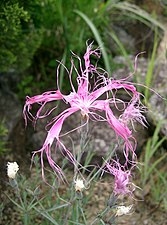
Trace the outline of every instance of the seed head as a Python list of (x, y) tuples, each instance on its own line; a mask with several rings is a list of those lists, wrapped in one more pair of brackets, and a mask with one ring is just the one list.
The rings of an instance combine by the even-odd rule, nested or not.
[(9, 178), (14, 179), (15, 179), (15, 177), (19, 169), (19, 167), (17, 163), (15, 162), (8, 162), (7, 165), (7, 174)]
[(117, 207), (116, 216), (120, 216), (125, 215), (129, 213), (133, 206), (134, 205), (129, 205), (131, 206), (119, 206)]
[(81, 192), (82, 190), (83, 188), (84, 190), (85, 186), (83, 180), (79, 179), (78, 178), (75, 182), (75, 191), (78, 192), (76, 191)]

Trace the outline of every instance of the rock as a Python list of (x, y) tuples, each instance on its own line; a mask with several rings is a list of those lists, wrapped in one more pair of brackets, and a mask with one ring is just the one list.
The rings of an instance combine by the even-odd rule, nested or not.
[[(165, 136), (167, 136), (167, 79), (166, 75), (167, 71), (167, 64), (161, 64), (163, 63), (159, 64), (158, 64), (155, 69), (155, 74), (156, 74), (154, 82), (154, 89), (156, 93), (153, 93), (150, 98), (149, 101), (150, 109), (151, 109), (148, 114), (150, 118), (151, 122), (152, 120), (155, 126), (160, 121), (162, 121), (161, 134)], [(161, 95), (163, 97), (160, 97), (157, 93)]]
[[(124, 47), (125, 45), (126, 47), (126, 51), (135, 51), (135, 40), (132, 35), (128, 33), (124, 27), (123, 23), (122, 25), (121, 23), (122, 27), (117, 24), (118, 25), (116, 25), (112, 27), (114, 34), (116, 34), (116, 35), (118, 39)], [(112, 52), (116, 53), (117, 56), (118, 52), (118, 46), (112, 38), (110, 38), (109, 43), (111, 47), (112, 51)]]
[(0, 155), (0, 168), (2, 172), (1, 177), (3, 181), (6, 177), (6, 163), (9, 161), (17, 161), (20, 166), (20, 162), (25, 162), (25, 137), (23, 121), (22, 112), (22, 107), (18, 98), (11, 90), (10, 88), (9, 81), (10, 83), (12, 78), (11, 78), (1, 74), (0, 77), (0, 123), (3, 123), (3, 125), (8, 131), (6, 135), (4, 136), (4, 140), (6, 144), (5, 148), (7, 149), (4, 153)]
[[(162, 135), (163, 135), (167, 136), (167, 124), (165, 121), (167, 121), (167, 109), (166, 105), (167, 93), (167, 84), (166, 80), (167, 66), (167, 60), (165, 63), (163, 57), (163, 61), (158, 60), (160, 59), (158, 56), (156, 62), (155, 60), (155, 65), (153, 73), (151, 87), (152, 91), (150, 90), (151, 95), (150, 96), (149, 103), (148, 101), (149, 110), (147, 114), (147, 118), (151, 127), (151, 124), (155, 126), (161, 120), (163, 120), (164, 122), (162, 126), (161, 131)], [(140, 88), (143, 85), (145, 85), (145, 81), (149, 62), (148, 59), (139, 56), (137, 62), (137, 68), (133, 76), (129, 77), (131, 82), (136, 82), (142, 85), (137, 86)], [(130, 68), (127, 61), (122, 57), (116, 57), (114, 62), (120, 63), (125, 65), (125, 67), (117, 70), (112, 74), (115, 79), (119, 79), (126, 78), (129, 74), (133, 74), (130, 72)], [(133, 62), (134, 61), (134, 57), (130, 56), (129, 57), (131, 62)], [(143, 86), (142, 90), (146, 89)]]
[[(7, 144), (7, 148), (10, 150), (8, 155), (5, 156), (7, 161), (8, 160), (10, 161), (15, 160), (13, 161), (18, 160), (22, 161), (22, 156), (25, 156), (25, 138), (24, 125), (22, 111), (22, 106), (17, 96), (11, 89), (17, 82), (17, 78), (16, 74), (0, 74), (0, 121), (3, 122), (4, 127), (7, 128), (8, 132), (4, 139), (5, 140)], [(6, 162), (2, 160), (3, 165)]]
[(6, 81), (4, 80), (2, 75), (1, 74), (0, 81), (0, 117), (0, 121), (4, 121), (5, 126), (8, 130), (8, 134), (6, 137), (7, 141), (9, 138), (9, 137), (12, 133), (14, 128), (22, 116), (22, 108), (18, 99), (16, 95), (11, 91), (7, 85)]
[[(150, 101), (149, 100), (151, 111), (150, 109), (149, 115), (155, 126), (160, 121), (162, 121), (161, 134), (165, 136), (167, 136), (167, 74), (167, 44), (166, 46), (167, 40), (167, 29), (164, 33), (164, 34), (163, 38), (160, 43), (157, 52), (157, 58), (155, 67), (154, 72), (154, 77), (153, 88), (156, 92), (151, 94)], [(163, 97), (158, 97), (157, 93), (161, 95)], [(167, 27), (167, 23), (163, 25)]]

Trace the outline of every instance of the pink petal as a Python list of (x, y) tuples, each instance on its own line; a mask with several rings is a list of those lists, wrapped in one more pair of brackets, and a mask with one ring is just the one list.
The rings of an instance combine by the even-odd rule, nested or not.
[(130, 177), (131, 175), (129, 170), (127, 171), (126, 172), (123, 166), (122, 167), (120, 163), (115, 161), (114, 159), (112, 164), (109, 164), (107, 161), (106, 165), (105, 165), (109, 172), (115, 177), (114, 184), (114, 192), (116, 195), (119, 194), (125, 194), (123, 195), (131, 193), (130, 188), (129, 190), (130, 182)]
[(41, 106), (38, 110), (36, 114), (36, 120), (39, 117), (42, 110), (46, 103), (49, 102), (57, 100), (59, 100), (63, 99), (63, 95), (61, 94), (59, 90), (55, 91), (50, 91), (46, 92), (41, 95), (39, 95), (31, 97), (27, 96), (26, 98), (26, 102), (24, 106), (23, 113), (23, 115), (25, 120), (26, 126), (27, 124), (27, 118), (31, 120), (34, 120), (35, 118), (30, 112), (31, 109), (33, 104), (37, 103), (41, 105)]
[(74, 162), (75, 160), (70, 152), (66, 149), (64, 145), (60, 142), (59, 137), (62, 127), (63, 124), (66, 118), (77, 111), (79, 110), (76, 108), (71, 108), (66, 110), (65, 110), (61, 117), (55, 122), (48, 132), (47, 136), (43, 145), (41, 149), (37, 151), (34, 152), (33, 156), (33, 158), (35, 154), (40, 152), (41, 154), (41, 165), (43, 169), (43, 153), (45, 152), (49, 163), (51, 167), (55, 170), (58, 175), (58, 176), (62, 177), (62, 173), (63, 174), (60, 167), (54, 162), (51, 156), (51, 149), (54, 139), (56, 139), (59, 144), (62, 145), (62, 146), (66, 152), (69, 159)]

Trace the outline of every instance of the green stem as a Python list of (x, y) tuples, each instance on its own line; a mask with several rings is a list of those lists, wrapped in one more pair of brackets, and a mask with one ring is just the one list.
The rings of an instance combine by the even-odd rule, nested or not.
[(97, 216), (90, 225), (96, 224), (95, 223), (96, 221), (101, 220), (102, 220), (103, 217), (109, 212), (110, 208), (108, 205), (102, 212), (97, 215)]
[(27, 212), (24, 212), (24, 219), (23, 217), (24, 221), (24, 225), (29, 225), (29, 217), (28, 219), (29, 216)]
[(77, 165), (75, 166), (74, 173), (74, 182), (77, 178), (78, 172), (78, 168), (80, 164), (81, 158), (84, 150), (86, 146), (86, 142), (88, 134), (89, 127), (87, 119), (87, 117), (81, 115), (81, 126), (80, 141), (80, 147), (76, 154)]

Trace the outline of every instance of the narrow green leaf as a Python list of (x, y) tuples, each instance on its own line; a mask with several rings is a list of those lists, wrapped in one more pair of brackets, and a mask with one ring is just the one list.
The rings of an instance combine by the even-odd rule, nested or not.
[(146, 165), (147, 165), (150, 159), (150, 155), (151, 143), (151, 139), (148, 139), (146, 146), (145, 157), (144, 161)]
[(131, 71), (133, 71), (133, 66), (131, 60), (130, 60), (126, 51), (126, 50), (121, 42), (118, 38), (116, 34), (115, 33), (110, 31), (109, 33), (108, 31), (109, 36), (111, 36), (111, 37), (115, 42), (118, 46), (120, 50), (121, 51), (123, 56), (124, 56), (128, 63), (130, 67)]
[(45, 212), (49, 212), (54, 211), (58, 209), (65, 208), (63, 207), (67, 207), (71, 204), (69, 203), (67, 203), (62, 205), (56, 206), (55, 206), (47, 210), (45, 210)]
[[(61, 89), (63, 84), (64, 76), (65, 72), (64, 74), (65, 71), (63, 70), (65, 70), (63, 66), (60, 67), (60, 72), (59, 76), (60, 80), (59, 78), (60, 82), (59, 81), (60, 91)], [(63, 57), (62, 61), (64, 65), (65, 64), (67, 55), (67, 53), (65, 49), (63, 56)]]
[(23, 211), (26, 209), (22, 207), (11, 198), (7, 195), (7, 196), (13, 204), (17, 206), (17, 207)]
[(148, 169), (147, 173), (147, 177), (148, 177), (156, 166), (167, 156), (167, 153), (162, 156), (152, 164), (152, 166)]
[(51, 222), (53, 223), (51, 224), (58, 225), (59, 225), (48, 213), (40, 210), (36, 207), (35, 206), (32, 208), (40, 214)]
[(101, 50), (103, 56), (105, 67), (107, 71), (109, 74), (109, 76), (111, 76), (111, 72), (110, 65), (106, 50), (105, 51), (105, 47), (100, 35), (97, 29), (90, 19), (83, 13), (82, 12), (78, 10), (74, 10), (74, 12), (80, 16), (87, 24), (90, 28), (95, 37), (96, 40), (99, 46), (102, 47)]
[(71, 221), (73, 220), (69, 220), (67, 221), (73, 224), (80, 225), (85, 225), (85, 224), (77, 222)]
[[(115, 8), (120, 9), (124, 12), (127, 11), (139, 16), (140, 17), (144, 19), (143, 21), (147, 22), (147, 20), (150, 24), (150, 26), (151, 28), (153, 24), (154, 25), (158, 27), (164, 31), (166, 30), (165, 26), (157, 20), (155, 19), (148, 13), (144, 10), (139, 7), (138, 6), (131, 3), (125, 2), (120, 2), (118, 3), (109, 5), (110, 9)], [(126, 15), (129, 16), (129, 14)]]
[(163, 121), (159, 121), (157, 125), (156, 124), (156, 128), (153, 135), (152, 140), (152, 146), (154, 147), (156, 144), (159, 137), (160, 136), (158, 136), (163, 123)]
[(80, 210), (85, 224), (87, 224), (86, 216), (85, 215), (83, 210), (82, 207), (79, 207)]
[(145, 84), (147, 87), (145, 90), (144, 94), (145, 96), (146, 103), (148, 102), (150, 95), (150, 91), (149, 89), (151, 85), (153, 74), (155, 63), (156, 52), (158, 44), (157, 37), (157, 32), (156, 30), (155, 35), (153, 49), (151, 56), (151, 58), (148, 66), (147, 71), (145, 82)]
[(100, 220), (101, 224), (106, 225), (106, 224), (101, 218)]
[(159, 148), (165, 140), (167, 140), (166, 136), (165, 138), (164, 136), (159, 142), (157, 142), (156, 146), (152, 149), (151, 147), (152, 151), (150, 151), (150, 157), (154, 156), (153, 155)]

